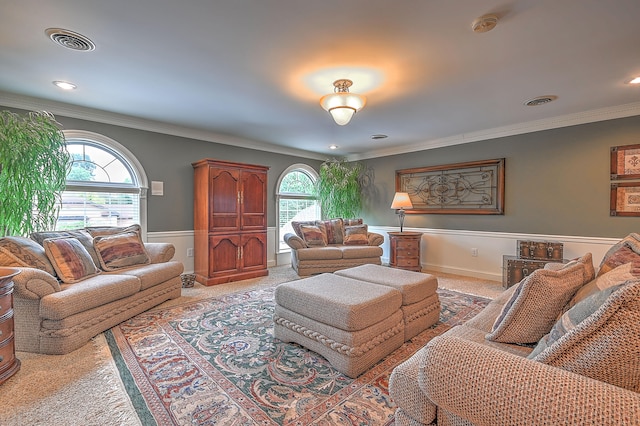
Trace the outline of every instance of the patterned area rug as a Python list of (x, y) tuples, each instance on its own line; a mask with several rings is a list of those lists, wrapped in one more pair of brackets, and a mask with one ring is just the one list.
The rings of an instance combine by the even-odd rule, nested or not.
[(474, 316), (488, 303), (489, 299), (438, 289), (442, 307), (440, 322), (415, 337), (356, 379), (351, 379), (334, 370), (324, 358), (300, 346), (281, 342), (272, 337), (274, 287), (232, 294), (143, 313), (105, 333), (122, 378), (143, 425), (323, 425), (392, 425), (395, 407), (388, 394), (388, 378), (394, 367), (409, 357), (434, 337)]

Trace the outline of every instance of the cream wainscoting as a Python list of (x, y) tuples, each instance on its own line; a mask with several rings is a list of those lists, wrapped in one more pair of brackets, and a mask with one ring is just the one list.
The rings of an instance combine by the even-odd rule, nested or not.
[[(502, 282), (503, 255), (516, 255), (517, 240), (555, 241), (564, 243), (564, 258), (569, 259), (578, 257), (588, 252), (592, 253), (594, 266), (597, 268), (606, 251), (620, 238), (609, 238), (510, 233), (418, 228), (404, 228), (403, 230), (423, 233), (421, 241), (421, 264), (423, 269), (476, 277)], [(388, 232), (398, 231), (398, 227), (381, 227), (369, 226), (370, 231), (385, 235), (383, 262), (388, 264), (389, 254)], [(473, 257), (472, 252), (473, 248), (477, 249), (477, 256)]]
[[(597, 267), (606, 252), (620, 238), (608, 238), (508, 233), (418, 228), (405, 228), (406, 231), (422, 232), (421, 249), (421, 264), (424, 269), (500, 281), (502, 280), (502, 255), (516, 255), (517, 240), (558, 241), (564, 243), (564, 257), (568, 259), (578, 257), (588, 252), (592, 253), (594, 265)], [(169, 231), (165, 232), (149, 232), (146, 240), (150, 242), (169, 242), (174, 244), (176, 248), (175, 260), (183, 261), (185, 272), (193, 272), (193, 257), (187, 256), (188, 249), (193, 247), (193, 231)], [(289, 253), (276, 253), (276, 229), (271, 227), (267, 229), (268, 246), (267, 261), (269, 267), (290, 263)], [(383, 263), (389, 263), (389, 245), (388, 232), (398, 231), (398, 227), (385, 227), (369, 226), (369, 230), (385, 235), (383, 247)], [(477, 256), (472, 256), (472, 248), (477, 249)]]

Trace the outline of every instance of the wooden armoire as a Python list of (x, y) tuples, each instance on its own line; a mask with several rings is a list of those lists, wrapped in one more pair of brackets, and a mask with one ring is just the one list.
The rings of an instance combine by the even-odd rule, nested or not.
[(267, 264), (267, 179), (268, 167), (210, 159), (203, 159), (191, 164), (194, 168), (194, 271), (198, 282), (206, 286), (268, 275)]

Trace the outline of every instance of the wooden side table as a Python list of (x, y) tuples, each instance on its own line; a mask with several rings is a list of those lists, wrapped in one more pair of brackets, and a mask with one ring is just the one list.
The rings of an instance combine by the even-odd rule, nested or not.
[(20, 362), (15, 355), (13, 312), (13, 277), (21, 271), (15, 268), (0, 268), (0, 385), (19, 370), (20, 366)]
[(422, 233), (418, 232), (389, 232), (390, 246), (390, 265), (391, 267), (403, 269), (420, 272), (422, 268), (420, 262), (420, 244)]

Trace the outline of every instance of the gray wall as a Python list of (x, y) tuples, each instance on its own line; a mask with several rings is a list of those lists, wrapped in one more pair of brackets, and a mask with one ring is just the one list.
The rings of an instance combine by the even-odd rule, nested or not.
[[(602, 237), (622, 237), (631, 232), (640, 232), (640, 217), (610, 217), (609, 212), (610, 186), (610, 146), (640, 144), (640, 116), (627, 118), (606, 121), (417, 152), (384, 157), (363, 161), (374, 173), (372, 183), (366, 188), (363, 216), (370, 225), (398, 226), (397, 217), (389, 207), (395, 191), (395, 170), (402, 169), (506, 157), (505, 215), (454, 215), (408, 214), (404, 226), (411, 227)], [(293, 163), (306, 163), (318, 170), (321, 161), (248, 149), (64, 117), (55, 116), (65, 129), (85, 130), (98, 133), (118, 141), (133, 153), (144, 166), (149, 181), (164, 181), (164, 197), (149, 196), (148, 230), (152, 232), (193, 230), (192, 162), (207, 157), (269, 166), (268, 225), (275, 226), (275, 185), (280, 174)]]
[(370, 225), (398, 225), (397, 217), (390, 208), (395, 189), (395, 171), (402, 169), (505, 157), (505, 215), (460, 215), (416, 214), (406, 215), (405, 227), (508, 232), (601, 237), (622, 237), (631, 232), (640, 232), (640, 217), (613, 217), (609, 216), (610, 198), (610, 146), (640, 144), (640, 116), (632, 117), (532, 133), (400, 155), (389, 156), (365, 161), (366, 165), (375, 170), (375, 182), (367, 191), (366, 210), (363, 215)]
[[(70, 118), (56, 115), (57, 121), (62, 124), (64, 130), (84, 130), (100, 134), (115, 140), (132, 152), (144, 167), (149, 181), (164, 181), (164, 196), (148, 196), (148, 221), (147, 228), (148, 232), (193, 230), (193, 170), (191, 163), (204, 158), (211, 158), (269, 166), (268, 179), (268, 226), (276, 226), (275, 207), (275, 188), (278, 179), (285, 169), (296, 163), (305, 163), (318, 170), (321, 161), (294, 156), (260, 151), (140, 130)], [(17, 112), (25, 112), (13, 109)]]

